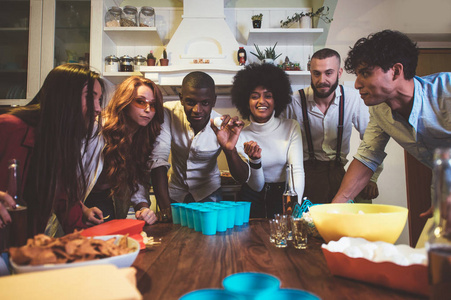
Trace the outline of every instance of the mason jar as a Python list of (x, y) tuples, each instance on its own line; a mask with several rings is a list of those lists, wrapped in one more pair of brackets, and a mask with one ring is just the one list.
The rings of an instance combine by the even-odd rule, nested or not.
[(105, 72), (118, 72), (119, 70), (119, 59), (114, 55), (110, 55), (105, 58)]
[(134, 68), (133, 63), (133, 58), (127, 55), (125, 55), (120, 57), (120, 71), (123, 72), (133, 72)]
[(134, 69), (135, 71), (139, 71), (140, 70), (140, 66), (147, 66), (147, 62), (146, 58), (140, 55), (138, 55), (134, 57)]
[(121, 20), (121, 26), (124, 27), (133, 27), (138, 26), (137, 17), (138, 17), (137, 8), (133, 6), (125, 6), (122, 11)]
[(142, 27), (155, 27), (155, 13), (154, 8), (147, 6), (143, 6), (139, 14), (139, 26)]
[(105, 18), (105, 26), (108, 27), (119, 27), (122, 25), (120, 24), (121, 18), (122, 8), (115, 6), (112, 7), (110, 7), (106, 13)]

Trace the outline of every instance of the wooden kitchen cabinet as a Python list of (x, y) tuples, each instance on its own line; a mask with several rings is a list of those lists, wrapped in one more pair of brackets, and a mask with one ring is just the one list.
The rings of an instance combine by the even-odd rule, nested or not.
[(90, 0), (14, 0), (10, 1), (2, 1), (2, 9), (0, 13), (0, 33), (3, 43), (1, 47), (3, 55), (0, 61), (0, 106), (25, 105), (36, 95), (49, 72), (57, 65), (66, 62), (79, 62), (81, 56), (84, 60), (85, 54), (90, 52), (90, 11), (91, 7)]

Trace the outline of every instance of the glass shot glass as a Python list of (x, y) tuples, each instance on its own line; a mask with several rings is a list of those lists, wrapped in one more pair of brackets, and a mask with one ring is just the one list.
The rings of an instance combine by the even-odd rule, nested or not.
[(269, 228), (270, 230), (269, 239), (271, 243), (275, 243), (276, 230), (275, 223), (275, 219), (270, 219), (269, 222)]
[(275, 219), (275, 223), (274, 221), (276, 234), (275, 237), (275, 246), (279, 248), (283, 248), (287, 247), (287, 241), (288, 233), (287, 226), (287, 222), (286, 218), (283, 218), (279, 219)]
[(307, 249), (308, 235), (308, 224), (304, 219), (300, 218), (291, 218), (292, 232), (293, 240), (293, 244), (296, 249)]

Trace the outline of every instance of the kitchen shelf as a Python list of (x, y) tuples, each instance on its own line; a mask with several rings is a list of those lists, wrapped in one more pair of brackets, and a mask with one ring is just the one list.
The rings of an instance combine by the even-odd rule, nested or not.
[(136, 71), (137, 72), (103, 72), (103, 77), (107, 79), (114, 84), (119, 84), (127, 78), (131, 76), (142, 76), (144, 75), (140, 72)]
[(117, 46), (127, 46), (131, 45), (136, 46), (148, 46), (146, 45), (162, 46), (163, 44), (159, 35), (155, 27), (104, 27), (104, 31), (111, 39)]
[(250, 29), (248, 38), (247, 45), (251, 45), (255, 44), (260, 45), (274, 45), (276, 42), (280, 45), (294, 46), (298, 46), (302, 44), (306, 45), (313, 44), (323, 32), (323, 28), (261, 28), (259, 29)]

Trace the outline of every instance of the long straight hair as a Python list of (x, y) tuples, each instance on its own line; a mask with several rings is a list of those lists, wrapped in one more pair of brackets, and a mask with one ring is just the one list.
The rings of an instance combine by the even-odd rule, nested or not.
[[(55, 68), (48, 74), (41, 89), (31, 103), (40, 105), (39, 116), (36, 131), (35, 144), (23, 198), (29, 206), (29, 234), (32, 235), (38, 232), (43, 232), (47, 223), (52, 210), (59, 201), (63, 198), (66, 212), (76, 203), (84, 198), (87, 186), (82, 162), (82, 158), (89, 144), (98, 133), (99, 127), (95, 125), (95, 115), (93, 89), (96, 80), (100, 83), (103, 92), (104, 86), (99, 74), (90, 70), (87, 66), (76, 64), (65, 64)], [(82, 109), (82, 90), (87, 86), (86, 106), (87, 110), (84, 116)]]
[[(105, 122), (102, 133), (106, 142), (104, 150), (104, 168), (106, 168), (108, 180), (112, 187), (112, 195), (119, 195), (132, 194), (138, 190), (137, 184), (139, 183), (145, 186), (150, 185), (150, 172), (147, 164), (150, 155), (153, 149), (153, 145), (161, 130), (161, 125), (164, 121), (163, 104), (163, 98), (160, 90), (154, 82), (148, 79), (136, 76), (132, 76), (119, 85), (116, 90), (106, 109)], [(136, 96), (138, 87), (147, 85), (152, 91), (155, 98), (155, 115), (147, 126), (141, 127), (131, 136), (130, 129), (126, 126), (132, 121), (126, 112), (127, 108)]]

